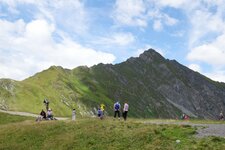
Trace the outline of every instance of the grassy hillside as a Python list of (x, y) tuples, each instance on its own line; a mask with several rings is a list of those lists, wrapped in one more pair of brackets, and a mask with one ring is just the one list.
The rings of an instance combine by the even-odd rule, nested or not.
[[(87, 119), (79, 119), (75, 122), (69, 121), (47, 121), (39, 122), (29, 121), (17, 123), (9, 123), (6, 125), (0, 125), (0, 149), (16, 149), (20, 150), (27, 149), (68, 149), (86, 150), (96, 149), (100, 150), (107, 149), (111, 150), (122, 149), (133, 149), (137, 150), (152, 149), (173, 149), (182, 150), (191, 149), (189, 150), (198, 149), (208, 149), (219, 150), (225, 148), (225, 140), (222, 138), (212, 137), (201, 139), (197, 139), (193, 136), (196, 132), (195, 129), (187, 125), (180, 126), (176, 125), (158, 125), (144, 124), (144, 120), (137, 120), (131, 119), (126, 122), (116, 120), (114, 121), (110, 118), (104, 120), (85, 118)], [(180, 140), (180, 143), (176, 143), (176, 140)]]
[[(45, 108), (43, 101), (46, 97), (50, 102), (50, 107), (53, 111), (55, 115), (60, 116), (70, 116), (72, 108), (76, 109), (78, 114), (83, 116), (92, 114), (92, 112), (86, 109), (95, 106), (97, 109), (98, 102), (101, 97), (104, 103), (108, 98), (104, 96), (101, 92), (95, 94), (91, 91), (87, 85), (83, 84), (80, 80), (82, 80), (76, 70), (74, 71), (64, 69), (61, 67), (56, 67), (54, 66), (49, 68), (49, 69), (37, 74), (36, 75), (25, 80), (20, 82), (16, 82), (8, 80), (1, 80), (2, 87), (5, 87), (0, 90), (0, 104), (4, 100), (6, 108), (11, 110), (18, 111), (23, 111), (27, 112), (38, 113)], [(12, 87), (11, 91), (8, 90), (8, 86)]]
[(193, 117), (206, 118), (215, 119), (221, 110), (225, 110), (225, 84), (221, 83), (215, 82), (191, 70), (175, 61), (171, 61), (164, 58), (154, 50), (150, 49), (136, 58), (131, 58), (126, 61), (119, 64), (99, 64), (89, 68), (84, 66), (75, 68), (71, 70), (60, 67), (54, 66), (22, 81), (15, 81), (8, 79), (0, 79), (0, 109), (38, 113), (45, 108), (43, 101), (46, 97), (50, 102), (50, 107), (56, 116), (71, 116), (72, 108), (75, 108), (78, 116), (90, 116), (95, 114), (98, 106), (102, 103), (106, 105), (106, 115), (113, 115), (113, 102), (120, 101), (122, 105), (126, 100), (129, 104), (129, 115), (133, 117), (142, 118), (173, 118), (180, 117), (183, 112)]
[(4, 113), (1, 113), (0, 111), (0, 125), (2, 125), (10, 123), (15, 123), (22, 122), (26, 120), (36, 120), (32, 117), (26, 117), (22, 116), (12, 115)]

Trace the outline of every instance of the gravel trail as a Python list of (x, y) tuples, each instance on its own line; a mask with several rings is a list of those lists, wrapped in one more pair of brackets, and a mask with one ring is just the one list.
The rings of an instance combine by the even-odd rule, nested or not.
[(155, 121), (148, 121), (143, 123), (148, 124), (166, 124), (183, 125), (189, 125), (193, 127), (197, 127), (197, 132), (196, 136), (197, 138), (201, 138), (205, 137), (210, 136), (222, 137), (225, 138), (225, 124), (206, 124), (196, 123), (181, 121), (182, 122), (174, 121), (157, 121), (153, 120)]
[[(27, 116), (34, 117), (36, 118), (40, 115), (31, 113), (25, 112), (19, 112), (13, 111), (9, 111), (1, 110), (0, 108), (0, 112), (6, 113), (14, 115)], [(58, 120), (66, 120), (69, 118), (63, 117), (54, 117)]]

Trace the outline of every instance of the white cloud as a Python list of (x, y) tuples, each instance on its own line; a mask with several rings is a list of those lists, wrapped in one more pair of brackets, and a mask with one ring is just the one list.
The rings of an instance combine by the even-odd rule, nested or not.
[(205, 73), (205, 75), (215, 81), (224, 82), (225, 84), (225, 71), (221, 70), (216, 70), (214, 71), (209, 73)]
[(50, 16), (52, 15), (54, 19), (55, 23), (58, 27), (68, 31), (69, 32), (73, 32), (79, 34), (83, 34), (88, 31), (90, 22), (89, 23), (90, 19), (89, 16), (86, 10), (85, 9), (84, 5), (81, 1), (77, 0), (67, 0), (66, 2), (63, 0), (49, 0), (47, 6), (45, 5), (41, 8), (43, 8), (42, 11), (45, 12), (50, 12)]
[(96, 40), (95, 43), (100, 44), (108, 45), (121, 46), (125, 46), (131, 44), (135, 41), (135, 37), (130, 33), (129, 32), (127, 33), (123, 32), (119, 32), (117, 33), (112, 33), (114, 34), (107, 36), (109, 37), (102, 37)]
[(163, 27), (162, 28), (162, 24), (160, 20), (155, 20), (153, 24), (153, 29), (157, 31), (161, 31)]
[(90, 66), (101, 62), (106, 63), (111, 63), (115, 60), (115, 56), (111, 54), (99, 51), (89, 48), (85, 47), (65, 36), (60, 43), (56, 43), (53, 38), (53, 32), (57, 32), (56, 31), (54, 24), (51, 24), (44, 20), (34, 20), (26, 24), (23, 20), (19, 20), (15, 22), (12, 22), (0, 20), (0, 35), (5, 35), (0, 37), (0, 71), (1, 69), (0, 77), (4, 77), (16, 79), (23, 79), (37, 72), (47, 68), (52, 65), (59, 65), (68, 68), (73, 68), (77, 66), (84, 65)]
[(225, 34), (224, 34), (220, 36), (214, 41), (212, 43), (206, 44), (201, 45), (194, 48), (193, 48), (187, 56), (188, 59), (192, 61), (200, 61), (206, 63), (215, 67), (225, 67), (225, 48), (224, 50), (225, 45), (224, 40), (225, 42)]
[(174, 18), (173, 18), (170, 16), (166, 14), (165, 14), (163, 18), (165, 20), (165, 24), (169, 26), (172, 26), (177, 24), (178, 22), (178, 20)]
[(43, 19), (48, 20), (48, 22), (54, 23), (57, 28), (72, 33), (70, 32), (81, 35), (85, 33), (89, 30), (90, 20), (91, 20), (89, 15), (85, 7), (83, 2), (79, 0), (66, 0), (68, 1), (60, 0), (37, 0), (39, 1), (33, 0), (0, 0), (0, 3), (7, 5), (7, 7), (6, 7), (11, 14), (8, 14), (8, 16), (13, 15), (17, 15), (20, 13), (23, 15), (24, 12), (21, 11), (20, 7), (26, 5), (26, 7), (30, 7), (35, 8), (30, 12), (29, 17), (31, 17), (34, 19)]
[(155, 3), (157, 3), (155, 4), (159, 6), (157, 7), (170, 7), (177, 8), (184, 7), (184, 5), (186, 1), (187, 0), (151, 0)]
[(200, 44), (201, 44), (201, 42), (206, 36), (210, 36), (210, 34), (220, 34), (224, 31), (225, 27), (224, 28), (225, 23), (222, 16), (218, 14), (214, 14), (208, 10), (207, 11), (203, 10), (196, 10), (192, 12), (194, 13), (192, 15), (191, 13), (190, 19), (192, 26), (190, 33), (190, 47)]
[(175, 31), (175, 32), (170, 34), (171, 36), (176, 37), (183, 37), (185, 33), (185, 31), (183, 30), (179, 30)]
[(130, 26), (137, 26), (143, 28), (147, 27), (150, 20), (152, 20), (153, 24), (153, 29), (157, 31), (162, 31), (164, 26), (173, 26), (177, 24), (178, 20), (159, 10), (162, 6), (162, 4), (157, 2), (158, 1), (152, 0), (147, 1), (145, 0), (117, 0), (115, 5), (115, 9), (113, 13), (113, 18), (117, 24), (121, 25)]
[(144, 4), (143, 0), (116, 0), (115, 9), (113, 16), (114, 20), (120, 24), (124, 25), (135, 26), (146, 27), (147, 25), (147, 21), (145, 17), (146, 8)]
[(156, 31), (162, 31), (165, 25), (166, 26), (172, 26), (176, 25), (179, 21), (176, 19), (172, 17), (167, 14), (164, 13), (160, 11), (160, 8), (154, 8), (156, 9), (151, 10), (153, 9), (149, 9), (147, 15), (149, 17), (153, 20), (153, 29)]
[(201, 67), (197, 64), (190, 64), (188, 67), (193, 70), (199, 72), (201, 72)]

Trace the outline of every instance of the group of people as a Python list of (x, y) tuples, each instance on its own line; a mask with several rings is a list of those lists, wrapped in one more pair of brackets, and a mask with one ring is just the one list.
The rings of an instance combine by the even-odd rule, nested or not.
[(98, 107), (98, 111), (97, 114), (100, 119), (103, 119), (104, 114), (105, 106), (104, 104), (101, 104), (99, 108)]
[[(49, 102), (46, 98), (43, 103), (44, 103), (46, 107), (47, 113), (42, 109), (41, 113), (40, 111), (40, 115), (37, 119), (37, 121), (43, 120), (55, 120), (54, 116), (53, 118), (53, 113), (51, 109), (49, 107)], [(114, 121), (117, 116), (120, 121), (121, 113), (121, 106), (118, 100), (115, 104), (114, 102), (113, 110), (114, 108)], [(127, 117), (129, 106), (127, 102), (125, 102), (122, 109), (122, 116), (125, 122), (127, 119)], [(101, 104), (98, 109), (97, 114), (100, 119), (103, 119), (105, 112), (104, 114), (105, 109), (105, 105), (103, 104)], [(190, 118), (187, 114), (183, 113), (181, 117), (182, 120), (189, 120)], [(76, 118), (76, 113), (75, 109), (73, 109), (72, 114), (72, 120), (75, 120)], [(224, 120), (224, 116), (222, 112), (222, 110), (219, 115), (219, 120)]]
[(183, 113), (181, 117), (182, 120), (189, 120), (190, 118), (187, 114)]
[(40, 112), (40, 116), (44, 119), (49, 120), (54, 120), (53, 113), (51, 109), (50, 108), (47, 110), (47, 114), (42, 108), (41, 114)]
[[(119, 102), (117, 100), (116, 104), (115, 102), (113, 107), (114, 111), (114, 119), (118, 116), (119, 121), (120, 120), (121, 106)], [(122, 115), (124, 119), (125, 122), (127, 119), (127, 117), (129, 106), (127, 102), (126, 103), (125, 101), (124, 106), (122, 109)], [(98, 117), (101, 119), (103, 119), (104, 115), (105, 105), (103, 104), (102, 103), (98, 109)]]
[(46, 99), (44, 99), (43, 103), (44, 103), (46, 107), (47, 113), (42, 109), (41, 113), (40, 111), (40, 115), (36, 120), (36, 121), (47, 120), (55, 120), (54, 116), (53, 118), (53, 113), (52, 109), (49, 108), (49, 101)]
[[(121, 106), (119, 102), (116, 102), (114, 105), (114, 119), (118, 116), (119, 121), (120, 119), (120, 114)], [(125, 101), (124, 106), (122, 110), (122, 115), (124, 119), (124, 121), (126, 121), (128, 112), (129, 106), (127, 102), (126, 103)]]

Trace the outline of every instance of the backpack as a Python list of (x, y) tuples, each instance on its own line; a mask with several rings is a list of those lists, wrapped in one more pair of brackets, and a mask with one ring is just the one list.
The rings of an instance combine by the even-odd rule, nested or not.
[(119, 106), (120, 107), (118, 103), (115, 104), (115, 109), (118, 110), (119, 110)]

